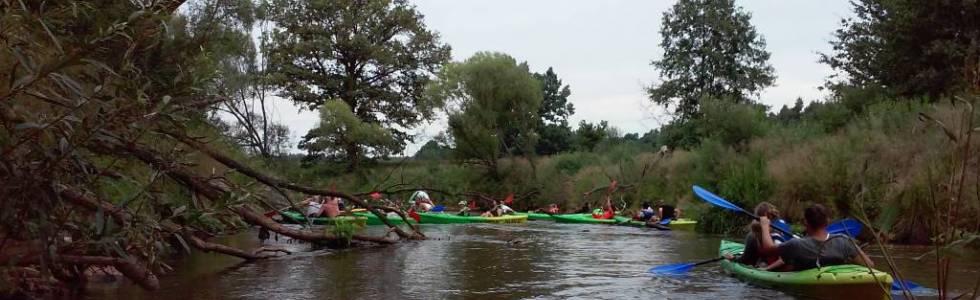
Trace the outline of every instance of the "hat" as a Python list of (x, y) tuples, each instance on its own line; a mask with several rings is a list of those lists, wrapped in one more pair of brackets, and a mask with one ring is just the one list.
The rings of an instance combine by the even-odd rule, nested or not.
[(465, 201), (460, 201), (459, 200), (458, 205), (463, 206), (464, 206), (468, 203)]

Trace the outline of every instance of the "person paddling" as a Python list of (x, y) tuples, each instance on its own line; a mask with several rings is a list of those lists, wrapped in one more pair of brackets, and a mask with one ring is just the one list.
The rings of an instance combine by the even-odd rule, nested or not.
[(862, 250), (847, 235), (832, 234), (826, 231), (830, 219), (828, 211), (822, 204), (813, 204), (804, 210), (804, 223), (807, 236), (802, 238), (795, 238), (778, 245), (773, 241), (770, 228), (770, 220), (768, 216), (759, 216), (759, 224), (761, 228), (761, 236), (760, 251), (763, 255), (778, 254), (783, 261), (795, 271), (820, 267), (853, 263), (873, 268), (874, 264)]
[(663, 220), (664, 218), (668, 218), (672, 220), (679, 219), (681, 214), (681, 210), (671, 205), (665, 204), (665, 201), (661, 199), (662, 200), (658, 200), (658, 220)]
[(615, 216), (615, 212), (612, 206), (610, 197), (606, 196), (605, 200), (605, 204), (603, 206), (601, 213), (593, 212), (593, 218), (598, 219), (613, 219)]

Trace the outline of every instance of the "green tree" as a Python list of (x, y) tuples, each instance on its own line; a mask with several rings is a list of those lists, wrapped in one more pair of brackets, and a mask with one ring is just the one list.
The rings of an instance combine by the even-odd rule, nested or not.
[(841, 78), (831, 78), (832, 86), (841, 84), (865, 88), (885, 87), (904, 96), (928, 95), (934, 101), (942, 96), (969, 86), (976, 87), (980, 74), (978, 70), (980, 55), (980, 6), (974, 1), (886, 0), (851, 0), (855, 15), (841, 20), (842, 27), (835, 32), (835, 39), (830, 42), (834, 52), (820, 55), (819, 59), (847, 77)]
[[(319, 108), (319, 124), (305, 136), (300, 144), (300, 148), (307, 150), (312, 157), (321, 156), (333, 161), (340, 161), (345, 155), (342, 149), (338, 149), (334, 146), (355, 143), (361, 145), (366, 149), (377, 149), (382, 152), (386, 149), (391, 149), (391, 144), (398, 143), (389, 130), (376, 123), (364, 122), (353, 113), (347, 103), (340, 100), (333, 100), (325, 103)], [(372, 155), (385, 156), (391, 153), (367, 153)]]
[(598, 123), (589, 123), (583, 120), (579, 124), (578, 128), (575, 132), (575, 136), (576, 142), (580, 150), (591, 152), (602, 142), (609, 138), (610, 128), (607, 121), (601, 121)]
[(663, 15), (660, 44), (665, 53), (663, 58), (652, 63), (660, 71), (663, 81), (648, 88), (648, 96), (654, 103), (667, 107), (673, 106), (678, 118), (689, 119), (698, 117), (700, 101), (703, 97), (727, 97), (739, 103), (749, 102), (751, 97), (772, 84), (775, 79), (773, 69), (768, 62), (770, 54), (765, 50), (765, 42), (750, 23), (750, 14), (735, 6), (734, 0), (680, 0)]
[[(339, 144), (303, 143), (320, 145), (315, 148), (332, 154), (343, 152), (350, 171), (355, 169), (367, 153), (383, 154), (401, 152), (412, 137), (405, 131), (433, 118), (435, 106), (423, 97), (425, 87), (439, 67), (449, 59), (450, 48), (439, 41), (438, 34), (427, 29), (422, 21), (423, 16), (405, 0), (272, 0), (266, 8), (268, 19), (276, 26), (264, 39), (263, 52), (268, 58), (274, 81), (282, 90), (281, 95), (310, 109), (316, 109), (332, 99), (339, 99), (346, 103), (352, 113), (362, 122), (379, 125), (389, 131), (394, 141), (370, 145), (355, 138), (321, 139), (343, 141)], [(308, 133), (304, 139), (318, 138)]]
[(571, 93), (569, 86), (562, 83), (553, 69), (549, 67), (545, 73), (535, 73), (534, 76), (541, 84), (543, 100), (538, 112), (540, 121), (536, 128), (539, 139), (535, 152), (540, 155), (547, 155), (559, 153), (571, 149), (573, 133), (566, 119), (574, 113), (574, 105), (568, 102), (568, 97)]
[(429, 91), (433, 102), (443, 103), (449, 118), (449, 134), (457, 157), (486, 167), (490, 176), (499, 179), (498, 159), (510, 153), (521, 151), (526, 154), (533, 149), (536, 142), (535, 128), (539, 121), (538, 113), (542, 100), (542, 92), (538, 82), (529, 71), (527, 64), (518, 64), (515, 59), (503, 53), (479, 52), (463, 62), (454, 62), (446, 65)]
[(452, 153), (453, 149), (447, 146), (441, 144), (434, 139), (429, 141), (425, 144), (417, 151), (413, 157), (414, 159), (423, 160), (442, 160), (447, 159), (452, 157)]

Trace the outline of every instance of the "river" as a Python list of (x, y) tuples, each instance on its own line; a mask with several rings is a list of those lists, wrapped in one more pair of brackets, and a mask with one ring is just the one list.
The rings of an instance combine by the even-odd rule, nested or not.
[[(426, 225), (422, 230), (431, 238), (425, 241), (405, 242), (393, 246), (336, 250), (309, 250), (309, 243), (290, 243), (283, 237), (273, 243), (301, 252), (279, 258), (249, 263), (223, 255), (195, 253), (175, 263), (175, 272), (162, 276), (160, 290), (147, 292), (127, 282), (94, 284), (90, 295), (94, 299), (460, 299), (555, 299), (578, 298), (603, 299), (791, 299), (795, 297), (775, 290), (752, 286), (726, 275), (717, 263), (696, 268), (683, 278), (653, 277), (646, 272), (651, 266), (697, 261), (715, 257), (721, 236), (682, 231), (665, 231), (628, 227), (541, 222), (535, 221), (527, 224), (492, 224)], [(926, 286), (935, 286), (934, 260), (930, 255), (920, 261), (912, 259), (928, 250), (914, 247), (896, 247), (891, 251), (910, 279)], [(970, 290), (980, 274), (980, 254), (969, 253), (955, 261), (950, 287), (958, 291)], [(254, 231), (221, 238), (220, 242), (248, 249), (259, 245)], [(882, 256), (877, 251), (869, 251), (882, 269), (887, 270)], [(372, 226), (364, 230), (369, 233), (379, 233), (383, 228)], [(919, 294), (929, 299), (930, 291)]]

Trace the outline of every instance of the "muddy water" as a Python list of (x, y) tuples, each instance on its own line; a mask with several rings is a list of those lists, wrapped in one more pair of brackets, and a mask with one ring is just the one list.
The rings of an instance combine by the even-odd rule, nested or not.
[[(92, 298), (125, 299), (442, 299), (554, 299), (577, 298), (604, 299), (791, 299), (795, 297), (778, 291), (751, 286), (725, 274), (717, 264), (697, 268), (684, 278), (653, 278), (645, 272), (650, 266), (702, 260), (716, 256), (720, 237), (681, 231), (663, 231), (626, 227), (531, 222), (523, 225), (504, 225), (482, 224), (425, 226), (424, 230), (431, 240), (402, 243), (395, 246), (335, 251), (331, 250), (308, 251), (308, 244), (288, 243), (284, 237), (274, 243), (300, 252), (280, 258), (252, 263), (242, 263), (237, 259), (213, 254), (197, 253), (175, 265), (177, 272), (161, 277), (161, 290), (148, 293), (128, 283), (98, 284), (93, 291)], [(926, 249), (903, 247), (894, 250), (897, 261), (913, 281), (935, 287), (935, 274), (930, 257), (920, 261), (912, 260)], [(980, 274), (980, 255), (967, 252), (966, 257), (957, 261), (951, 285), (955, 290), (970, 290)], [(245, 248), (259, 246), (255, 233), (250, 232), (224, 238), (222, 242)], [(882, 256), (871, 253), (883, 265)], [(365, 229), (369, 232), (382, 229), (375, 227)]]

